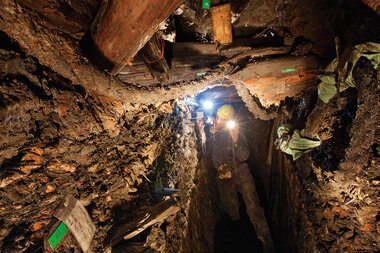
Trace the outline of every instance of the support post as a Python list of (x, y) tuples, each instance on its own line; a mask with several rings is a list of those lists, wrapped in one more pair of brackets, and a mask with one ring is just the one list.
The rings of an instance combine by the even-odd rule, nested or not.
[(165, 82), (163, 81), (168, 81), (169, 77), (168, 73), (169, 71), (169, 66), (166, 60), (164, 55), (165, 49), (165, 44), (164, 40), (160, 38), (156, 33), (153, 36), (138, 53), (140, 57), (144, 62), (148, 68), (152, 76), (160, 83)]

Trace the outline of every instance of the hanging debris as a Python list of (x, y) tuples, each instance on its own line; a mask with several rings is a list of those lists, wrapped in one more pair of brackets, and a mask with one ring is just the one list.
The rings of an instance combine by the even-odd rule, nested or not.
[(227, 4), (226, 4), (215, 6), (210, 8), (212, 22), (213, 34), (214, 43), (221, 45), (228, 45), (232, 44), (233, 40), (232, 32), (231, 17), (231, 6), (228, 2)]
[(302, 132), (297, 129), (294, 129), (292, 125), (288, 124), (283, 124), (285, 125), (280, 126), (277, 131), (278, 141), (279, 148), (286, 154), (292, 155), (294, 161), (301, 157), (304, 154), (311, 151), (313, 148), (317, 147), (321, 144), (321, 140), (311, 140), (302, 136)]
[[(351, 87), (356, 87), (352, 73), (358, 61), (361, 57), (367, 58), (372, 64), (375, 70), (380, 63), (380, 44), (378, 43), (368, 42), (364, 44), (356, 45), (355, 47), (346, 49), (341, 57), (340, 61), (339, 66), (336, 58), (328, 65), (324, 71), (324, 74), (318, 75), (318, 77), (321, 81), (318, 86), (318, 93), (319, 97), (324, 103), (328, 103), (336, 94), (338, 91), (341, 92)], [(344, 82), (339, 82), (339, 88), (336, 83), (337, 83), (335, 75), (339, 69), (340, 77)]]

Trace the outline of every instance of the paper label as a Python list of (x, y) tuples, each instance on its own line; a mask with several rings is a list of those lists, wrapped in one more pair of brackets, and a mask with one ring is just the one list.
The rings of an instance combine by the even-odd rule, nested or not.
[(83, 251), (83, 252), (87, 252), (90, 246), (91, 241), (95, 233), (96, 228), (91, 219), (87, 211), (81, 202), (73, 197), (72, 195), (65, 196), (65, 199), (62, 208), (58, 209), (55, 215), (59, 220), (63, 221), (68, 228), (72, 233)]

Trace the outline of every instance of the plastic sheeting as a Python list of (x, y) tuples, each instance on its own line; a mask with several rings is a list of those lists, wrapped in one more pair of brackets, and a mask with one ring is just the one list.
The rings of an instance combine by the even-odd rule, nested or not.
[(284, 124), (278, 128), (277, 133), (279, 140), (279, 146), (280, 150), (287, 154), (292, 155), (293, 161), (301, 157), (305, 153), (309, 152), (315, 147), (319, 146), (322, 142), (319, 140), (313, 140), (306, 138), (302, 137), (300, 131), (296, 129), (292, 131), (293, 127), (289, 124)]
[[(341, 56), (340, 71), (343, 77), (340, 86), (340, 93), (350, 87), (356, 87), (354, 80), (352, 76), (352, 72), (356, 64), (360, 57), (364, 57), (370, 60), (375, 69), (380, 63), (380, 43), (367, 42), (367, 43), (357, 45), (352, 48), (346, 49)], [(318, 86), (318, 93), (319, 97), (323, 102), (328, 103), (330, 99), (334, 97), (337, 92), (336, 78), (336, 74), (338, 66), (336, 57), (326, 68), (323, 74), (317, 77), (322, 81)]]

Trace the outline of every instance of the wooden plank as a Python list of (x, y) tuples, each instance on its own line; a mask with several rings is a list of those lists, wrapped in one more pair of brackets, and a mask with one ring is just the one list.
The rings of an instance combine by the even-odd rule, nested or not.
[(223, 59), (223, 55), (218, 54), (215, 44), (211, 44), (192, 42), (187, 43), (176, 43), (173, 45), (172, 54), (173, 56), (171, 62), (172, 68), (186, 66), (190, 66), (194, 69), (205, 67), (209, 68), (215, 65)]
[(91, 36), (87, 42), (88, 44), (84, 47), (89, 47), (88, 57), (94, 63), (100, 67), (109, 71), (113, 74), (117, 74), (127, 62), (132, 60), (141, 48), (145, 45), (155, 32), (158, 25), (168, 17), (182, 2), (182, 0), (164, 0), (160, 1), (150, 0), (109, 0), (103, 2), (96, 18), (91, 27)]
[(287, 97), (294, 97), (298, 95), (304, 90), (315, 86), (313, 81), (317, 80), (316, 74), (318, 65), (316, 58), (312, 56), (302, 57), (297, 57), (289, 56), (267, 61), (261, 61), (252, 63), (242, 70), (232, 75), (231, 78), (238, 81), (242, 81), (249, 90), (251, 94), (259, 98), (262, 105), (268, 107), (271, 105), (277, 105)]
[[(222, 49), (218, 52), (215, 44), (192, 42), (173, 43), (172, 52), (172, 58), (170, 62), (171, 67), (168, 72), (169, 78), (165, 83), (173, 83), (185, 80), (193, 80), (201, 76), (215, 66), (223, 67), (239, 63), (242, 61), (248, 61), (249, 59), (263, 57), (273, 55), (279, 55), (287, 53), (290, 50), (286, 47), (251, 49), (251, 47), (241, 46), (240, 45)], [(123, 81), (147, 86), (159, 83), (149, 75), (149, 71), (140, 58), (136, 58), (131, 64), (124, 67), (119, 74), (119, 78)]]
[[(267, 57), (272, 56), (277, 56), (286, 54), (289, 52), (290, 48), (286, 47), (267, 47), (265, 48), (254, 48), (233, 54), (233, 55), (224, 61), (219, 64), (221, 67), (225, 67), (229, 65), (242, 65), (242, 64), (254, 59)], [(225, 73), (228, 74), (232, 74), (230, 73)]]
[(221, 45), (228, 45), (232, 44), (233, 40), (232, 32), (231, 17), (231, 7), (230, 2), (226, 4), (220, 5), (210, 8), (212, 24), (214, 41), (215, 43), (219, 43)]
[(155, 224), (164, 220), (171, 215), (177, 213), (180, 209), (176, 202), (173, 198), (170, 198), (154, 206), (148, 210), (146, 214), (142, 217), (140, 217), (133, 222), (122, 225), (118, 228), (115, 231), (108, 241), (106, 241), (106, 247), (113, 246), (117, 244), (123, 240), (126, 240), (132, 238), (137, 235), (143, 231), (147, 228)]
[[(172, 47), (172, 57), (170, 61), (171, 68), (168, 71), (168, 79), (160, 81), (163, 83), (172, 83), (187, 80), (192, 80), (201, 76), (225, 58), (225, 57), (217, 53), (215, 44), (195, 43), (175, 43)], [(130, 64), (126, 66), (119, 72), (119, 77), (122, 81), (146, 85), (151, 85), (159, 83), (157, 80), (149, 76), (149, 69), (142, 64), (141, 56)]]

